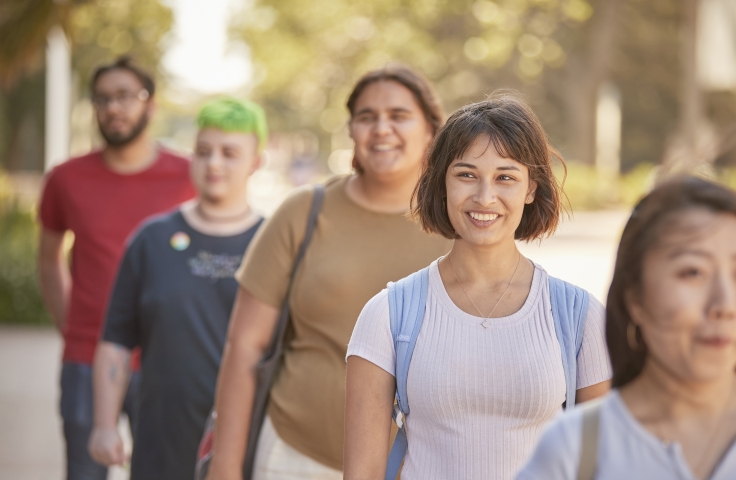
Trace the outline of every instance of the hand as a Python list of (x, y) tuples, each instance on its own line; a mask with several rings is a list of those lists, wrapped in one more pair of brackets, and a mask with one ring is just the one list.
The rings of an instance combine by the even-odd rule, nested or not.
[(92, 431), (88, 445), (88, 450), (92, 458), (98, 463), (108, 467), (114, 465), (121, 465), (126, 461), (122, 439), (118, 432), (117, 428), (100, 428), (96, 427)]
[(65, 319), (58, 321), (54, 320), (54, 324), (58, 332), (63, 336), (66, 331), (66, 319)]

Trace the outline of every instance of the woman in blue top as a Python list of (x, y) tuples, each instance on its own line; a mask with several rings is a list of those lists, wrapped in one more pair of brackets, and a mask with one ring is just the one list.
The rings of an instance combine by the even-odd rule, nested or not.
[(613, 390), (600, 404), (583, 407), (560, 417), (546, 431), (530, 461), (517, 476), (517, 480), (533, 480), (694, 479), (726, 480), (736, 478), (736, 244), (736, 192), (701, 179), (687, 177), (660, 186), (644, 198), (635, 209), (624, 230), (608, 297), (606, 334), (613, 367)]

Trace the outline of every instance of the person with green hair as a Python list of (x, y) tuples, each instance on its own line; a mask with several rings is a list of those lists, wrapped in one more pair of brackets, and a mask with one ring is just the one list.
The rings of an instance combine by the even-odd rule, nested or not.
[(126, 462), (117, 420), (130, 375), (131, 352), (138, 346), (142, 351), (140, 406), (131, 462), (131, 480), (164, 479), (191, 479), (194, 473), (198, 445), (214, 400), (216, 381), (227, 332), (230, 315), (238, 288), (234, 275), (241, 262), (242, 255), (264, 219), (251, 210), (247, 198), (247, 182), (261, 163), (268, 136), (264, 110), (255, 103), (231, 98), (220, 98), (204, 104), (197, 117), (198, 132), (190, 171), (198, 196), (169, 213), (147, 220), (129, 241), (111, 297), (93, 369), (94, 405), (94, 427), (89, 444), (90, 455), (99, 463), (109, 466)]

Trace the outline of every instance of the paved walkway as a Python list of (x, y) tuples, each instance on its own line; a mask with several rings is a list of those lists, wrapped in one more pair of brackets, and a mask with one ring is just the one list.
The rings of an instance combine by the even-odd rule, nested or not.
[[(60, 421), (57, 414), (59, 393), (58, 382), (60, 363), (61, 341), (54, 330), (43, 329), (0, 327), (0, 432), (0, 480), (63, 480), (64, 463)], [(520, 245), (523, 253), (546, 268), (549, 273), (585, 287), (601, 300), (605, 300), (607, 284), (610, 280), (617, 241), (627, 216), (625, 212), (582, 212), (576, 214), (572, 221), (564, 223), (554, 238), (545, 241), (541, 244)], [(112, 470), (108, 480), (126, 480), (126, 470), (117, 468)]]
[[(0, 330), (0, 390), (0, 480), (63, 480), (65, 465), (62, 437), (62, 425), (58, 413), (60, 360), (62, 347), (60, 337), (54, 329), (12, 327), (2, 326)], [(126, 470), (119, 468), (112, 468), (107, 480), (126, 480), (128, 476)]]

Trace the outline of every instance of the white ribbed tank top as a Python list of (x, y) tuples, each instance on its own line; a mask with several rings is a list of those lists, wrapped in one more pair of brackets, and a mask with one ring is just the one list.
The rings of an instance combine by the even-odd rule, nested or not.
[[(565, 398), (565, 383), (560, 347), (556, 337), (549, 298), (547, 273), (536, 264), (530, 294), (521, 309), (510, 316), (491, 319), (488, 328), (482, 327), (483, 318), (465, 313), (454, 304), (446, 292), (435, 261), (430, 267), (426, 312), (409, 369), (407, 392), (411, 411), (406, 420), (409, 447), (402, 472), (402, 480), (451, 479), (512, 479), (530, 455), (545, 425), (560, 412)], [(357, 355), (375, 364), (393, 375), (395, 368), (395, 354), (391, 335), (387, 291), (383, 290), (366, 304), (358, 320), (346, 356)], [(604, 307), (591, 296), (585, 324), (583, 344), (578, 360), (578, 389), (610, 379), (611, 373), (604, 337)]]

